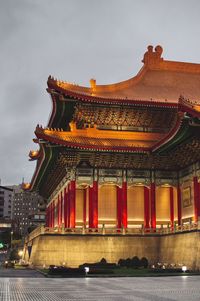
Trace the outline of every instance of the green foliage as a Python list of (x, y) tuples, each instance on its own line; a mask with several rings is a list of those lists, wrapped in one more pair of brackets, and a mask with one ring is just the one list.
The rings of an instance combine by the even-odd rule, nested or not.
[(148, 259), (146, 257), (142, 257), (140, 261), (140, 267), (148, 268), (149, 262), (148, 264)]
[(9, 259), (12, 260), (19, 260), (20, 258), (20, 256), (18, 254), (18, 250), (16, 249), (12, 249), (10, 253)]
[(131, 267), (135, 268), (139, 268), (141, 266), (140, 263), (140, 259), (136, 256), (134, 256), (131, 261)]
[(10, 230), (3, 230), (5, 231), (0, 231), (0, 242), (4, 244), (5, 245), (9, 244), (10, 246), (11, 237)]
[(140, 260), (137, 256), (135, 256), (131, 259), (129, 258), (125, 259), (121, 259), (118, 261), (118, 265), (121, 267), (133, 268), (137, 269), (141, 267), (146, 268), (148, 267), (148, 259), (146, 257), (142, 257)]

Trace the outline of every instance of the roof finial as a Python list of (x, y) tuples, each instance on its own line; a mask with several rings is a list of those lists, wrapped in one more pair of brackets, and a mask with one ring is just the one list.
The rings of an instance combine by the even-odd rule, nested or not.
[(96, 89), (96, 79), (92, 79), (94, 78), (90, 79), (90, 86), (93, 93)]
[(153, 46), (151, 45), (150, 44), (147, 48), (147, 52), (145, 52), (142, 62), (145, 64), (151, 65), (149, 64), (154, 64), (164, 59), (161, 58), (161, 57), (163, 50), (163, 48), (159, 45), (158, 44), (155, 48), (155, 51), (153, 51)]

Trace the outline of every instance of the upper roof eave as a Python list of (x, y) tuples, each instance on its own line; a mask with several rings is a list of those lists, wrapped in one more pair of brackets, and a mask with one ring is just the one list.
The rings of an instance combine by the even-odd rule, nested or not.
[[(148, 49), (142, 61), (144, 64), (138, 73), (133, 77), (127, 80), (112, 84), (102, 85), (97, 85), (96, 80), (92, 79), (90, 81), (90, 87), (86, 87), (73, 84), (55, 79), (53, 77), (49, 76), (47, 83), (50, 94), (57, 92), (75, 99), (83, 101), (91, 102), (116, 104), (120, 103), (124, 104), (149, 105), (147, 104), (165, 107), (171, 106), (176, 106), (180, 94), (184, 94), (184, 89), (179, 91), (179, 95), (174, 98), (173, 92), (170, 99), (164, 94), (166, 93), (155, 96), (155, 97), (148, 92), (144, 95), (140, 93), (132, 92), (143, 79), (149, 70), (160, 71), (172, 71), (187, 74), (191, 74), (191, 73), (200, 75), (200, 64), (189, 63), (164, 60), (161, 56), (163, 51), (161, 46), (156, 46), (154, 51), (152, 46), (148, 46)], [(141, 89), (146, 89), (146, 83)], [(158, 77), (157, 77), (152, 80), (158, 81)], [(157, 83), (155, 83), (156, 88)]]
[(93, 95), (89, 95), (83, 94), (69, 90), (67, 90), (63, 88), (56, 85), (56, 82), (55, 85), (51, 84), (47, 90), (52, 96), (56, 93), (59, 92), (65, 96), (67, 96), (71, 98), (71, 99), (78, 100), (82, 102), (90, 103), (103, 104), (124, 105), (129, 105), (142, 107), (143, 106), (148, 107), (152, 107), (173, 108), (177, 108), (178, 104), (172, 101), (167, 101), (148, 99), (142, 99), (116, 98), (102, 97)]

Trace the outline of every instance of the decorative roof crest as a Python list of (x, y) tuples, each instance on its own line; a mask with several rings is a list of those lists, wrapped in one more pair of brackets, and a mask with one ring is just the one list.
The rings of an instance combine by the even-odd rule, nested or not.
[(39, 150), (33, 151), (35, 150), (31, 150), (29, 153), (30, 160), (29, 158), (30, 161), (36, 160), (40, 157), (40, 153)]
[(193, 108), (196, 103), (186, 98), (182, 95), (180, 95), (179, 100), (179, 104), (182, 104), (187, 106)]
[(90, 79), (90, 86), (93, 94), (94, 91), (95, 93), (96, 87), (96, 79), (92, 79), (94, 78)]
[(159, 45), (158, 44), (155, 48), (155, 51), (153, 51), (153, 46), (151, 45), (150, 44), (147, 48), (147, 50), (144, 55), (142, 62), (147, 65), (154, 65), (159, 62), (164, 60), (161, 57), (163, 51), (163, 48)]
[(22, 189), (26, 191), (30, 189), (31, 188), (31, 184), (29, 183), (22, 183)]

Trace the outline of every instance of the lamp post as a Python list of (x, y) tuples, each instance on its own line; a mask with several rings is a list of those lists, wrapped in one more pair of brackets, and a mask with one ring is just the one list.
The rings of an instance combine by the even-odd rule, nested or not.
[(10, 236), (10, 242), (11, 248), (10, 248), (12, 251), (12, 247), (13, 235), (13, 231), (11, 229)]
[(22, 264), (23, 262), (22, 257), (23, 259), (23, 250), (19, 250), (18, 253), (19, 259), (19, 263)]
[(23, 255), (23, 250), (19, 250), (18, 254), (21, 258)]

